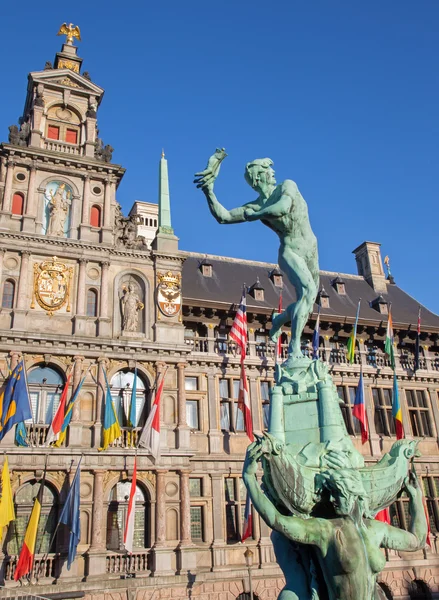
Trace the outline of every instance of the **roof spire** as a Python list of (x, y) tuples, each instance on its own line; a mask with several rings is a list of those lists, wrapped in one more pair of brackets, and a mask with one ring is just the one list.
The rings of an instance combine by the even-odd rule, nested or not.
[(170, 197), (169, 191), (168, 168), (167, 161), (164, 154), (164, 149), (162, 153), (159, 166), (159, 198), (158, 202), (159, 206), (159, 233), (174, 235), (174, 231), (171, 224)]

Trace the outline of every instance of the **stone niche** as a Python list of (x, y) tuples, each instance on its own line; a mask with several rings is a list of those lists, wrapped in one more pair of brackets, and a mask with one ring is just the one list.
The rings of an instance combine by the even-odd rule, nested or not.
[(115, 290), (114, 321), (115, 334), (123, 337), (134, 338), (140, 338), (145, 337), (147, 330), (148, 314), (147, 289), (148, 283), (141, 275), (131, 272), (123, 273), (116, 281)]

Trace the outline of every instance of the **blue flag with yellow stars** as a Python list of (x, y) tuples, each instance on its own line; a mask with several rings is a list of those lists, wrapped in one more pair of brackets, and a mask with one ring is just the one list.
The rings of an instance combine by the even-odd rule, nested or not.
[(24, 368), (24, 362), (22, 359), (13, 371), (3, 392), (0, 397), (0, 442), (7, 432), (16, 424), (32, 418)]

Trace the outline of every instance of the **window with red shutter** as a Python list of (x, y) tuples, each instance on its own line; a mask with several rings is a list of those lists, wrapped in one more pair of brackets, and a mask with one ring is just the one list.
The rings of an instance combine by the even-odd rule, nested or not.
[(90, 225), (93, 227), (100, 227), (101, 215), (101, 210), (99, 206), (92, 206), (90, 214)]
[(69, 129), (67, 129), (66, 132), (66, 140), (64, 140), (68, 143), (77, 144), (78, 134), (77, 130)]
[(60, 133), (59, 127), (53, 125), (49, 125), (48, 127), (47, 136), (49, 139), (59, 140), (59, 131)]
[(17, 215), (21, 215), (23, 214), (24, 202), (24, 198), (23, 194), (19, 193), (15, 193), (13, 196), (12, 205), (12, 214)]

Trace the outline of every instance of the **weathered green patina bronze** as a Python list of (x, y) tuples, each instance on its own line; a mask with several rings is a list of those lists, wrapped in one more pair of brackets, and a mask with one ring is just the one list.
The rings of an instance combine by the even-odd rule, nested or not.
[[(295, 183), (289, 179), (276, 185), (271, 159), (258, 159), (246, 165), (245, 179), (258, 194), (258, 199), (228, 211), (219, 202), (214, 192), (214, 183), (225, 155), (224, 149), (218, 149), (210, 159), (205, 170), (196, 174), (196, 184), (205, 194), (211, 212), (220, 224), (260, 220), (278, 234), (280, 241), (279, 264), (296, 290), (297, 301), (273, 319), (271, 338), (276, 341), (282, 326), (291, 321), (291, 341), (288, 358), (276, 371), (276, 384), (271, 393), (269, 430), (248, 447), (243, 473), (243, 478), (255, 507), (267, 524), (273, 529), (272, 538), (277, 559), (287, 582), (279, 600), (374, 600), (385, 598), (375, 579), (386, 563), (381, 547), (403, 551), (417, 551), (425, 546), (427, 527), (421, 491), (412, 465), (417, 452), (417, 441), (400, 440), (374, 467), (365, 467), (363, 457), (355, 448), (346, 430), (340, 408), (338, 394), (326, 367), (321, 361), (308, 359), (301, 352), (301, 336), (318, 291), (319, 275), (316, 239), (310, 227), (307, 206)], [(376, 513), (394, 502), (403, 489), (409, 495), (410, 531), (405, 531), (375, 520)], [(259, 461), (263, 464), (263, 490), (256, 479)]]

